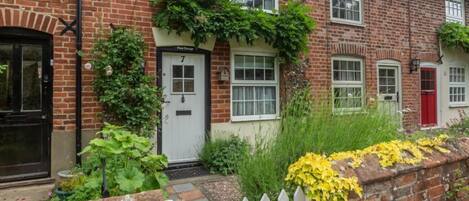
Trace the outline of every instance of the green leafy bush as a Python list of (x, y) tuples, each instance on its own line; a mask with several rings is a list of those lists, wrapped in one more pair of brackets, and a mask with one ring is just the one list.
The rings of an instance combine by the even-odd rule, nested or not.
[(282, 5), (278, 13), (269, 14), (258, 9), (243, 9), (240, 4), (235, 3), (230, 0), (149, 0), (153, 5), (162, 9), (155, 13), (153, 20), (156, 26), (171, 31), (176, 31), (177, 35), (186, 32), (190, 33), (196, 47), (205, 42), (210, 38), (214, 37), (222, 41), (226, 41), (233, 38), (239, 40), (245, 41), (249, 44), (258, 39), (264, 39), (266, 42), (279, 50), (279, 56), (283, 58), (288, 62), (296, 62), (301, 53), (307, 50), (308, 38), (309, 33), (314, 29), (315, 23), (309, 15), (310, 9), (299, 1), (290, 1), (286, 4)]
[(103, 161), (105, 160), (106, 164), (105, 168), (106, 176), (109, 192), (111, 196), (116, 196), (140, 192), (143, 191), (163, 188), (167, 184), (168, 179), (162, 171), (167, 165), (167, 159), (165, 156), (152, 154), (152, 150), (153, 146), (147, 138), (138, 136), (120, 127), (107, 124), (99, 134), (104, 137), (92, 140), (88, 146), (79, 154), (86, 154), (87, 156), (81, 169), (83, 176), (83, 185), (79, 185), (72, 189), (73, 193), (67, 200), (79, 201), (99, 199), (101, 195)]
[(220, 173), (224, 175), (235, 173), (237, 170), (239, 162), (249, 153), (249, 146), (247, 142), (237, 137), (233, 136), (228, 139), (218, 139), (214, 141), (206, 143), (203, 148), (200, 154), (200, 158), (203, 162), (206, 167), (212, 172)]
[(459, 47), (463, 49), (464, 51), (469, 52), (469, 27), (455, 22), (448, 22), (450, 23), (445, 23), (440, 27), (438, 31), (438, 35), (442, 43), (446, 46), (452, 48)]
[(288, 188), (284, 180), (287, 174), (288, 166), (299, 159), (303, 155), (309, 152), (324, 154), (329, 154), (337, 152), (361, 149), (378, 143), (393, 140), (398, 138), (398, 125), (392, 122), (392, 117), (387, 116), (372, 108), (367, 109), (359, 113), (355, 113), (344, 115), (337, 115), (332, 112), (331, 105), (322, 101), (317, 101), (313, 99), (310, 93), (311, 89), (307, 88), (296, 93), (285, 107), (282, 113), (281, 128), (278, 134), (270, 140), (264, 140), (268, 143), (263, 143), (257, 146), (255, 153), (251, 156), (245, 158), (241, 163), (238, 170), (239, 179), (242, 190), (247, 195), (250, 200), (259, 200), (263, 193), (267, 192), (270, 197), (276, 197), (282, 188)]
[(140, 135), (149, 137), (155, 133), (154, 129), (157, 124), (158, 120), (157, 112), (161, 112), (161, 91), (155, 85), (150, 77), (144, 74), (143, 66), (144, 62), (145, 42), (140, 33), (130, 29), (119, 28), (113, 31), (108, 38), (100, 39), (96, 42), (92, 51), (93, 58), (92, 62), (95, 74), (94, 85), (94, 90), (98, 97), (104, 108), (104, 116), (105, 121), (124, 126), (128, 129)]

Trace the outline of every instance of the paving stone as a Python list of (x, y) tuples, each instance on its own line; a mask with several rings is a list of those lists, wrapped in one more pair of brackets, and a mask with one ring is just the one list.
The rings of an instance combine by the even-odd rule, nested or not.
[(189, 191), (181, 193), (179, 195), (180, 198), (185, 201), (194, 201), (199, 200), (205, 198), (201, 191), (197, 190), (192, 190), (194, 191)]
[(186, 184), (182, 184), (174, 185), (173, 188), (176, 193), (186, 192), (189, 191), (194, 190), (194, 187), (192, 183), (184, 183)]

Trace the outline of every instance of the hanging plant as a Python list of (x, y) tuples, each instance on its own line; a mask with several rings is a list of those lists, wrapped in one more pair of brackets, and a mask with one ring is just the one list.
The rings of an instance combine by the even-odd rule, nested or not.
[(128, 129), (143, 136), (151, 137), (153, 134), (158, 121), (156, 113), (161, 111), (161, 91), (155, 87), (150, 77), (144, 74), (144, 59), (145, 43), (141, 34), (133, 30), (120, 28), (112, 32), (109, 37), (105, 39), (101, 39), (96, 42), (92, 52), (94, 58), (91, 62), (95, 73), (94, 90), (103, 106), (104, 110), (103, 115), (104, 120), (111, 123), (124, 126)]
[(0, 74), (4, 74), (2, 73), (5, 72), (8, 67), (8, 65), (6, 64), (0, 64)]
[(451, 22), (449, 23), (444, 23), (438, 30), (438, 36), (441, 41), (446, 47), (455, 48), (462, 48), (465, 52), (469, 53), (469, 27), (461, 24), (459, 23)]
[(149, 0), (157, 8), (163, 8), (156, 12), (153, 19), (156, 27), (163, 28), (170, 32), (174, 30), (177, 34), (190, 33), (196, 47), (203, 43), (207, 42), (209, 38), (214, 37), (222, 41), (226, 41), (233, 38), (239, 41), (241, 40), (251, 45), (256, 40), (263, 39), (279, 51), (279, 56), (287, 62), (297, 62), (301, 54), (307, 50), (308, 36), (315, 27), (315, 21), (309, 17), (310, 9), (300, 2), (296, 1), (290, 1), (286, 4), (282, 5), (278, 13), (269, 14), (258, 9), (248, 9), (242, 8), (240, 4), (234, 3), (230, 0)]

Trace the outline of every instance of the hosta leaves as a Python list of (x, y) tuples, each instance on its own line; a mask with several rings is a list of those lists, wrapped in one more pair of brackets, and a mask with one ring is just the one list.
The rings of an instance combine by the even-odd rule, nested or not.
[(140, 171), (137, 168), (133, 167), (134, 168), (126, 169), (122, 169), (117, 173), (116, 182), (118, 183), (120, 191), (121, 190), (130, 193), (137, 192), (138, 189), (142, 188), (143, 184), (145, 180), (145, 175)]

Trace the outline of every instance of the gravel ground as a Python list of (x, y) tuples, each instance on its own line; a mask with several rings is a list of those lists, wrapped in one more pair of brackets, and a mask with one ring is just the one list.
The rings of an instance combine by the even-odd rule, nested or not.
[(242, 194), (240, 191), (240, 189), (235, 177), (231, 176), (226, 176), (228, 177), (223, 177), (219, 179), (210, 181), (203, 182), (196, 184), (198, 187), (203, 193), (207, 198), (208, 200), (213, 201), (241, 201), (242, 199)]

